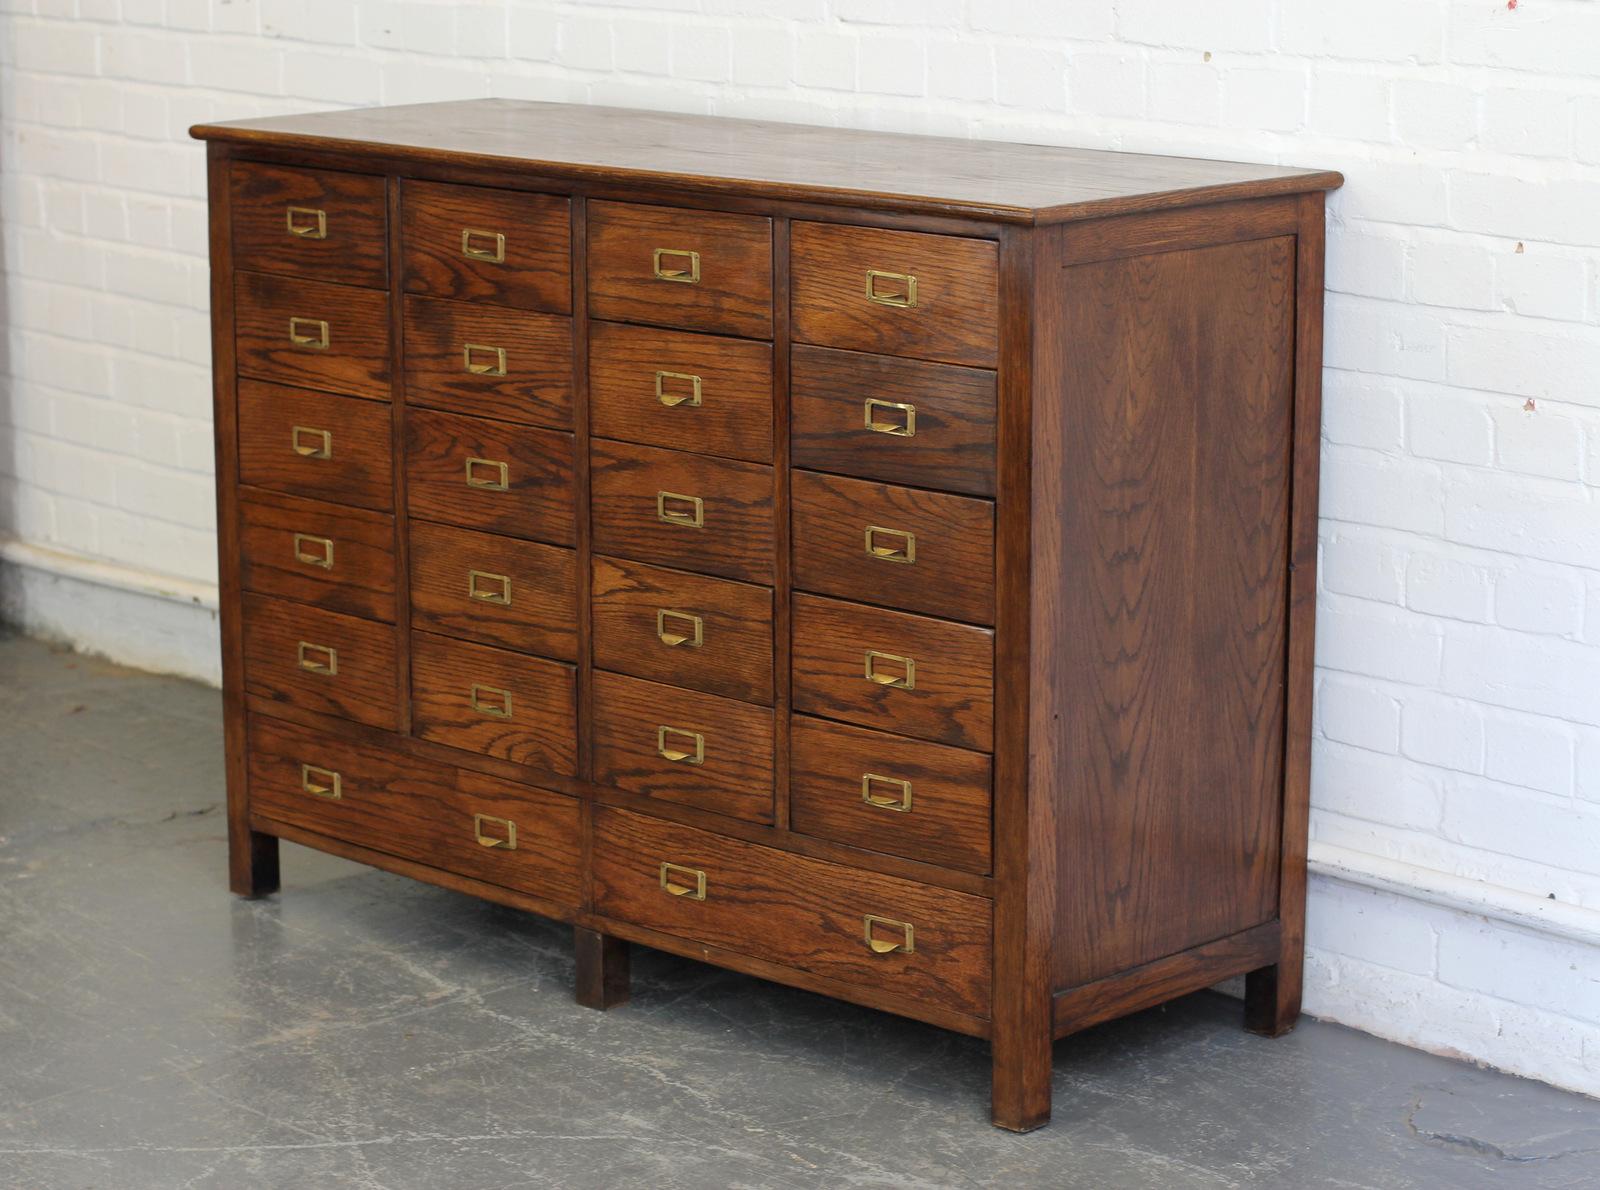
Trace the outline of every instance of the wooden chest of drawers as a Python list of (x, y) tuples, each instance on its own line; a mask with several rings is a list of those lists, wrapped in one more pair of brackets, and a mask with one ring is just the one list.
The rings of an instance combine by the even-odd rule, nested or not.
[(575, 924), (579, 999), (602, 1008), (627, 998), (627, 943), (642, 943), (991, 1039), (994, 1120), (1020, 1130), (1048, 1119), (1053, 1038), (1244, 973), (1249, 1027), (1277, 1034), (1297, 1017), (1301, 976), (1319, 420), (1323, 197), (1336, 173), (478, 100), (205, 126), (209, 165), (232, 888), (249, 896), (277, 888), (277, 839), (288, 839)]

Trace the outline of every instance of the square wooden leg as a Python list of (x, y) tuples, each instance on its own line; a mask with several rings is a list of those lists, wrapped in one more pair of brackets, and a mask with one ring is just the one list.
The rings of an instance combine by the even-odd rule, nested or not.
[(1297, 954), (1292, 963), (1287, 956), (1277, 964), (1252, 971), (1246, 975), (1245, 1024), (1249, 1031), (1269, 1037), (1281, 1036), (1294, 1028), (1300, 1014), (1303, 959)]
[(246, 829), (230, 831), (229, 863), (230, 889), (234, 894), (248, 898), (258, 898), (278, 892), (280, 885), (279, 852), (279, 840), (274, 836)]
[(1049, 1030), (1030, 1031), (1018, 1036), (1011, 1036), (1005, 1030), (997, 1029), (992, 1045), (992, 1084), (991, 1117), (995, 1126), (1014, 1132), (1029, 1132), (1047, 1124), (1051, 1116), (1052, 1079), (1052, 1039)]
[(581, 1006), (602, 1011), (626, 1002), (630, 996), (630, 944), (620, 939), (581, 927), (574, 927), (576, 962), (576, 1000)]

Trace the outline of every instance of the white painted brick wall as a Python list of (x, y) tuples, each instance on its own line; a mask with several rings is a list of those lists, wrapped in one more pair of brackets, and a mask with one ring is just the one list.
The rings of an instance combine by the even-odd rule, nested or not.
[[(1350, 180), (1331, 202), (1314, 845), (1479, 883), (1493, 903), (1543, 898), (1600, 922), (1600, 4), (1589, 0), (1136, 0), (1051, 4), (1019, 0), (0, 0), (0, 315), (0, 528), (29, 544), (202, 584), (214, 579), (202, 150), (184, 138), (190, 122), (326, 107), (500, 94), (1335, 167)], [(1367, 1029), (1600, 1091), (1600, 960), (1579, 935), (1544, 935), (1405, 896), (1321, 878), (1313, 882), (1308, 1006)]]

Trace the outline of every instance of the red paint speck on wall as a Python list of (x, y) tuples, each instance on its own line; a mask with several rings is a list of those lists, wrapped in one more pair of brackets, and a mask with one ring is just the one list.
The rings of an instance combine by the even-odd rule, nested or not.
[(1508, 0), (1507, 5), (1508, 10), (1516, 10), (1518, 7), (1519, 0)]

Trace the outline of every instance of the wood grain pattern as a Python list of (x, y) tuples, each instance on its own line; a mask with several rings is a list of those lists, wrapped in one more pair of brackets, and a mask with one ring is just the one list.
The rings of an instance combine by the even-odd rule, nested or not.
[[(992, 758), (985, 754), (797, 715), (792, 718), (791, 800), (793, 830), (980, 873), (990, 871)], [(903, 799), (889, 808), (865, 801), (862, 782), (869, 774), (888, 780), (870, 782), (869, 792), (881, 799)], [(899, 808), (908, 793), (910, 808)], [(904, 791), (895, 781), (910, 783)]]
[[(793, 422), (792, 447), (796, 467), (979, 496), (995, 495), (996, 374), (992, 371), (796, 344), (792, 351)], [(913, 430), (909, 436), (872, 430), (868, 417), (877, 425)], [(911, 406), (910, 411), (881, 407), (867, 408), (868, 400)]]
[[(407, 297), (405, 301), (406, 404), (565, 430), (572, 429), (572, 331), (570, 318), (464, 302)], [(468, 363), (492, 372), (468, 371)]]
[[(591, 446), (591, 504), (595, 550), (605, 553), (754, 583), (771, 584), (774, 564), (773, 468), (622, 443), (595, 440)], [(657, 500), (661, 493), (702, 500), (702, 526), (663, 522)], [(668, 510), (690, 507), (681, 499), (672, 501)]]
[[(402, 182), (404, 288), (408, 293), (467, 301), (479, 301), (562, 314), (572, 311), (570, 199), (559, 195), (544, 195), (407, 179)], [(497, 260), (467, 255), (464, 246), (502, 258)], [(464, 232), (471, 229), (475, 234), (464, 243)]]
[[(572, 434), (523, 427), (484, 419), (423, 410), (408, 410), (405, 466), (408, 486), (408, 511), (412, 518), (442, 522), (570, 547), (575, 542), (574, 441)], [(497, 464), (505, 464), (505, 491), (468, 485), (468, 459), (485, 460), (473, 469), (478, 481), (498, 482)]]
[[(595, 664), (600, 668), (750, 702), (773, 704), (773, 593), (770, 589), (607, 557), (594, 558), (592, 598)], [(693, 644), (696, 634), (686, 616), (699, 617), (699, 644)], [(678, 644), (663, 640), (663, 627), (668, 638), (686, 637)], [(661, 612), (676, 613), (661, 621)]]
[[(994, 506), (990, 501), (797, 470), (792, 476), (794, 585), (811, 592), (842, 596), (985, 625), (994, 623)], [(897, 550), (892, 558), (868, 553), (868, 530), (875, 549)]]
[(576, 679), (571, 665), (424, 633), (412, 634), (411, 694), (414, 731), (419, 737), (565, 776), (576, 774)]
[[(984, 899), (827, 863), (618, 810), (596, 810), (595, 882), (597, 911), (671, 934), (734, 950), (832, 978), (890, 989), (906, 999), (931, 1002), (979, 1017), (988, 1016), (990, 989), (990, 903)], [(866, 943), (864, 917), (869, 914), (912, 925), (914, 951), (877, 954)], [(660, 866), (664, 861), (705, 873), (706, 899), (669, 895), (661, 886)]]
[[(238, 382), (238, 480), (249, 485), (382, 511), (393, 509), (393, 492), (390, 405), (246, 380)], [(298, 449), (294, 429), (303, 426)], [(326, 432), (327, 458), (320, 455)]]
[[(384, 180), (381, 176), (278, 166), (263, 163), (233, 162), (230, 167), (231, 227), (235, 267), (242, 270), (278, 274), (383, 289), (387, 287), (387, 223)], [(296, 235), (290, 224), (299, 229), (324, 234)]]
[[(576, 556), (573, 550), (416, 521), (410, 525), (411, 609), (413, 627), (566, 661), (576, 660), (578, 614)], [(495, 596), (495, 601), (473, 597), (472, 571), (486, 575), (475, 586), (480, 593)]]
[[(670, 326), (752, 338), (772, 337), (772, 301), (771, 222), (768, 218), (680, 208), (598, 201), (589, 203), (588, 308), (592, 318)], [(699, 254), (699, 280), (693, 283), (660, 279), (655, 273), (655, 250)], [(666, 267), (685, 267), (679, 255)]]
[[(244, 686), (252, 694), (391, 731), (397, 728), (395, 629), (363, 619), (253, 594), (243, 597)], [(335, 669), (333, 673), (311, 670), (301, 663), (301, 644), (306, 644), (305, 662)]]
[(241, 500), (239, 558), (243, 589), (306, 603), (325, 609), (388, 622), (395, 621), (395, 525), (390, 515), (284, 496), (245, 493)]
[[(596, 673), (594, 680), (594, 779), (598, 783), (755, 822), (772, 822), (773, 746), (773, 714), (771, 709), (610, 673)], [(668, 759), (662, 749), (698, 754), (701, 763)], [(692, 742), (693, 733), (702, 737), (698, 749)], [(661, 728), (670, 729), (663, 743)]]
[[(762, 463), (771, 462), (773, 445), (773, 351), (770, 344), (724, 337), (597, 322), (590, 329), (590, 381), (594, 435), (601, 437)], [(667, 398), (681, 402), (670, 406), (657, 395), (658, 383)], [(676, 374), (657, 381), (657, 372)]]
[[(998, 361), (998, 254), (993, 241), (892, 230), (800, 222), (792, 228), (792, 297), (793, 338), (798, 342), (992, 368)], [(869, 269), (915, 277), (916, 303), (907, 309), (870, 300), (866, 291)]]
[[(390, 397), (390, 342), (386, 294), (351, 286), (242, 272), (236, 274), (235, 307), (236, 348), (239, 374), (283, 383), (385, 400)], [(311, 343), (297, 343), (290, 334), (295, 329)], [(325, 340), (319, 327), (326, 322)]]
[[(987, 629), (798, 593), (793, 597), (793, 706), (799, 711), (925, 739), (983, 751), (991, 749), (993, 732), (993, 632)], [(880, 684), (866, 678), (865, 663), (868, 650), (912, 659), (915, 664), (915, 686), (909, 689)], [(905, 665), (886, 662), (883, 673), (903, 677)]]

